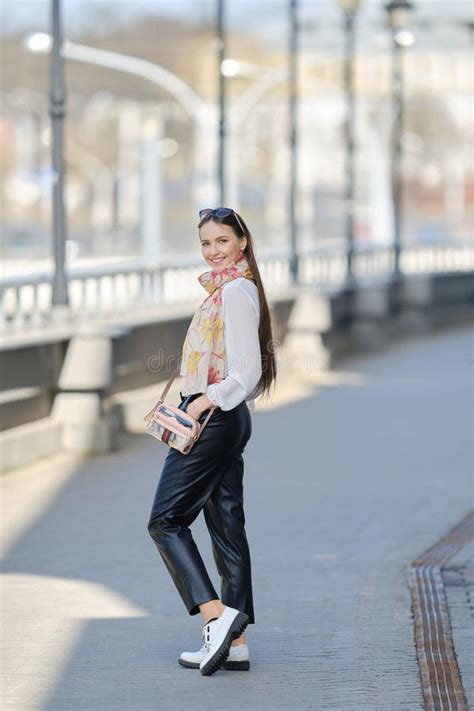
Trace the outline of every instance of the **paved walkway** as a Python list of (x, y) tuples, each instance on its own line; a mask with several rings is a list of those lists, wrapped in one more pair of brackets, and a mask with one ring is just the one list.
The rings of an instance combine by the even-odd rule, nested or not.
[[(148, 436), (124, 436), (120, 452), (84, 461), (63, 455), (2, 477), (3, 541), (4, 545), (2, 616), (3, 627), (3, 709), (22, 711), (36, 708), (67, 711), (184, 711), (206, 709), (271, 711), (294, 709), (378, 711), (423, 709), (408, 589), (408, 564), (464, 516), (471, 504), (472, 436), (471, 344), (468, 330), (458, 329), (392, 346), (385, 354), (346, 360), (343, 369), (292, 388), (282, 385), (280, 404), (255, 413), (253, 435), (245, 453), (247, 531), (252, 553), (256, 624), (247, 628), (253, 668), (247, 673), (220, 671), (208, 679), (175, 663), (181, 650), (200, 647), (201, 618), (189, 617), (145, 528), (166, 449)], [(207, 533), (200, 517), (192, 529), (217, 584)], [(466, 628), (471, 610), (457, 595), (454, 634)], [(296, 415), (303, 429), (298, 438), (289, 424)], [(459, 644), (464, 656), (469, 648), (464, 634)]]

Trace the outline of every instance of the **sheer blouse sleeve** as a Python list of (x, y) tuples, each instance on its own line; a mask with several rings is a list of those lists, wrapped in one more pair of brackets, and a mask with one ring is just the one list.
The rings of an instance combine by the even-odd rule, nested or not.
[(228, 366), (227, 375), (220, 382), (209, 385), (206, 393), (211, 402), (225, 411), (232, 409), (243, 401), (248, 399), (260, 379), (262, 372), (260, 346), (258, 334), (259, 322), (258, 292), (252, 281), (245, 286), (235, 279), (223, 289), (223, 316), (225, 332), (225, 340)]

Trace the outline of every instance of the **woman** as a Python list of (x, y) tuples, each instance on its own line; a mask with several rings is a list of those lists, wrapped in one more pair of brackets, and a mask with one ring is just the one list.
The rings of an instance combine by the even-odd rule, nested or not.
[[(200, 612), (204, 620), (203, 635), (204, 644), (198, 652), (184, 652), (178, 660), (183, 666), (200, 669), (204, 676), (211, 675), (223, 665), (229, 669), (249, 669), (249, 656), (244, 629), (255, 622), (252, 592), (250, 555), (246, 536), (243, 506), (243, 452), (252, 432), (250, 409), (254, 409), (254, 398), (268, 393), (276, 377), (270, 313), (254, 254), (251, 235), (242, 218), (230, 208), (200, 210), (199, 235), (202, 255), (211, 269), (200, 276), (199, 281), (209, 294), (194, 314), (183, 345), (180, 373), (183, 377), (180, 407), (202, 423), (210, 408), (216, 407), (199, 439), (188, 455), (170, 448), (165, 460), (148, 524), (148, 529), (190, 615)], [(221, 579), (221, 599), (212, 584), (189, 528), (202, 509), (212, 542), (214, 559)]]

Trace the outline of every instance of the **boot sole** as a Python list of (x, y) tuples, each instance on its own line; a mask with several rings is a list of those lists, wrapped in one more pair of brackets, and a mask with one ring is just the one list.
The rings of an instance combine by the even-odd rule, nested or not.
[[(228, 661), (228, 660), (224, 662), (223, 668), (226, 670), (247, 671), (250, 669), (250, 661)], [(199, 669), (200, 664), (196, 662), (189, 662), (178, 658), (178, 663), (183, 667), (195, 669)]]
[(201, 674), (204, 676), (210, 676), (223, 666), (227, 659), (230, 650), (231, 642), (242, 634), (249, 622), (249, 618), (245, 613), (239, 612), (233, 621), (222, 643), (211, 659), (201, 668)]

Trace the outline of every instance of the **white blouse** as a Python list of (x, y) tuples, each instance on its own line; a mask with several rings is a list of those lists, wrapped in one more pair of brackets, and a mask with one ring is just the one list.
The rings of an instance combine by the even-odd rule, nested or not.
[(239, 277), (224, 284), (222, 291), (222, 301), (224, 329), (227, 360), (227, 371), (225, 376), (220, 382), (209, 385), (206, 393), (209, 399), (223, 411), (232, 409), (245, 400), (252, 412), (255, 408), (255, 401), (252, 394), (262, 374), (260, 345), (258, 334), (260, 315), (258, 290), (256, 284), (244, 277)]

